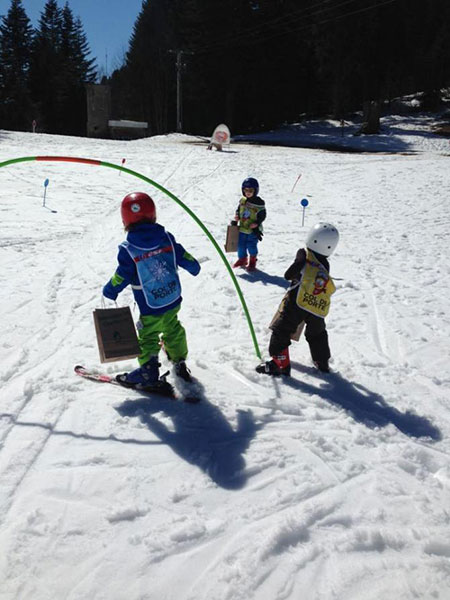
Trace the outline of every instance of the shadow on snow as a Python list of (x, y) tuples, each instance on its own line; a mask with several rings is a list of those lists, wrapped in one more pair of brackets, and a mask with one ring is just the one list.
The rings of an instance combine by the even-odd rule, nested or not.
[[(163, 443), (168, 445), (182, 459), (198, 467), (220, 487), (232, 490), (240, 489), (247, 483), (244, 455), (261, 424), (256, 424), (250, 411), (237, 411), (237, 427), (235, 431), (218, 407), (212, 404), (202, 395), (202, 401), (194, 406), (178, 401), (163, 400), (144, 397), (126, 401), (119, 406), (115, 407), (121, 416), (136, 417)], [(155, 416), (159, 411), (172, 419), (173, 431)]]
[[(144, 441), (132, 438), (120, 438), (113, 435), (104, 436), (57, 429), (50, 424), (18, 419), (11, 413), (0, 414), (0, 419), (8, 419), (12, 425), (43, 429), (49, 431), (51, 435), (67, 436), (84, 440), (114, 442), (147, 446), (164, 444), (170, 446), (173, 451), (184, 460), (200, 468), (220, 487), (231, 490), (237, 490), (243, 488), (247, 482), (244, 455), (252, 440), (263, 425), (255, 422), (250, 410), (237, 410), (237, 427), (235, 431), (218, 407), (211, 404), (202, 396), (201, 402), (195, 405), (173, 400), (147, 396), (125, 401), (114, 409), (122, 416), (137, 417), (159, 440)], [(172, 419), (173, 431), (155, 416), (158, 412)]]
[(160, 445), (163, 443), (159, 441), (146, 441), (133, 438), (126, 438), (118, 437), (113, 434), (110, 434), (106, 436), (95, 435), (84, 432), (84, 433), (75, 432), (71, 430), (59, 429), (48, 423), (33, 421), (26, 421), (22, 419), (18, 419), (17, 416), (11, 413), (0, 413), (0, 419), (8, 419), (12, 425), (35, 428), (46, 430), (52, 435), (58, 436), (69, 437), (76, 439), (82, 439), (90, 441), (95, 441), (116, 442), (124, 444), (140, 445), (144, 446), (149, 445)]
[(249, 273), (245, 271), (237, 273), (239, 277), (253, 283), (256, 282), (261, 282), (265, 285), (276, 285), (283, 288), (287, 290), (290, 284), (290, 282), (283, 277), (278, 276), (269, 274), (259, 269), (257, 269)]
[(401, 432), (411, 437), (428, 437), (436, 441), (442, 440), (442, 435), (439, 429), (426, 418), (407, 411), (403, 413), (393, 407), (389, 406), (382, 396), (369, 390), (362, 385), (348, 381), (339, 374), (335, 373), (319, 376), (315, 369), (293, 363), (292, 367), (296, 370), (305, 373), (314, 374), (322, 379), (321, 383), (317, 386), (290, 378), (283, 379), (285, 384), (304, 393), (317, 395), (326, 401), (341, 407), (351, 414), (354, 419), (370, 428), (383, 427), (393, 423)]

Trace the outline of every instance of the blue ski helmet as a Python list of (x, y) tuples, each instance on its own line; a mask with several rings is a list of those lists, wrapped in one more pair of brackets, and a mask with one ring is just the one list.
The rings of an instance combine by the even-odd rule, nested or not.
[(250, 188), (254, 189), (255, 196), (258, 195), (259, 189), (259, 184), (258, 182), (255, 178), (251, 177), (247, 177), (242, 183), (241, 190), (242, 188), (242, 194), (245, 187), (246, 188)]

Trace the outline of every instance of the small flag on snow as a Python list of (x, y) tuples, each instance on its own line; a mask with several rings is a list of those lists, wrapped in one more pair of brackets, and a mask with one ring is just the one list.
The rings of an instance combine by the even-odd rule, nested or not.
[(44, 191), (43, 202), (42, 206), (46, 208), (52, 212), (52, 213), (56, 213), (57, 211), (50, 208), (46, 206), (46, 194), (47, 188), (49, 184), (49, 180), (47, 177), (44, 182)]
[(303, 207), (302, 222), (302, 228), (304, 224), (305, 214), (305, 210), (309, 203), (307, 199), (305, 198), (304, 197), (301, 201), (301, 206)]

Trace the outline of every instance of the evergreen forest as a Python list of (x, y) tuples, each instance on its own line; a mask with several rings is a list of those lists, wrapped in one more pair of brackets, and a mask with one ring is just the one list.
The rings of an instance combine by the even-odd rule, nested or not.
[(55, 0), (45, 2), (37, 27), (33, 28), (20, 0), (11, 0), (9, 10), (0, 20), (0, 128), (29, 131), (34, 120), (42, 132), (74, 135), (86, 135), (86, 83), (109, 84), (112, 97), (112, 118), (148, 121), (152, 135), (181, 129), (177, 115), (182, 115), (182, 130), (187, 133), (209, 134), (218, 122), (226, 122), (235, 133), (263, 130), (308, 117), (330, 116), (341, 119), (361, 109), (365, 101), (389, 102), (396, 97), (421, 92), (422, 110), (439, 109), (441, 90), (450, 85), (450, 1), (443, 0), (144, 0), (132, 32), (123, 64), (108, 77), (100, 78), (80, 19), (75, 16), (69, 2), (60, 7)]

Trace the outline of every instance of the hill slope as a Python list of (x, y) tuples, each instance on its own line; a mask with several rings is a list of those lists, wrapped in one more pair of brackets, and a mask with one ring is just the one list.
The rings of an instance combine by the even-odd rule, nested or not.
[[(132, 142), (120, 142), (1, 132), (0, 159), (41, 155), (83, 156), (119, 164), (126, 157), (126, 165), (165, 186), (191, 207), (221, 244), (239, 198), (241, 181), (249, 174), (258, 178), (268, 211), (257, 273), (238, 275), (253, 320), (261, 351), (266, 354), (269, 322), (287, 286), (282, 277), (311, 225), (322, 219), (335, 223), (342, 239), (330, 265), (338, 287), (328, 321), (334, 374), (321, 377), (311, 366), (305, 339), (292, 346), (293, 376), (286, 381), (255, 374), (256, 357), (244, 314), (223, 263), (200, 228), (176, 203), (132, 176), (100, 167), (67, 163), (31, 162), (0, 168), (1, 361), (0, 374), (0, 598), (154, 600), (290, 600), (447, 598), (449, 589), (450, 421), (449, 415), (450, 263), (448, 249), (450, 178), (442, 139), (435, 145), (419, 133), (399, 138), (415, 155), (345, 154), (303, 149), (233, 145), (229, 152), (209, 152), (186, 136), (170, 136)], [(101, 288), (115, 270), (118, 243), (123, 239), (119, 210), (122, 196), (139, 188), (151, 192), (157, 203), (159, 220), (203, 265), (197, 279), (181, 272), (184, 300), (180, 316), (188, 333), (190, 367), (204, 388), (204, 401), (196, 407), (159, 399), (149, 400), (134, 392), (80, 380), (72, 372), (78, 362), (100, 369), (91, 312), (101, 304)], [(133, 368), (134, 360), (105, 366), (111, 372)], [(309, 198), (304, 228), (299, 200)], [(120, 298), (120, 305), (134, 304), (128, 290)], [(43, 208), (43, 181), (50, 181)]]

